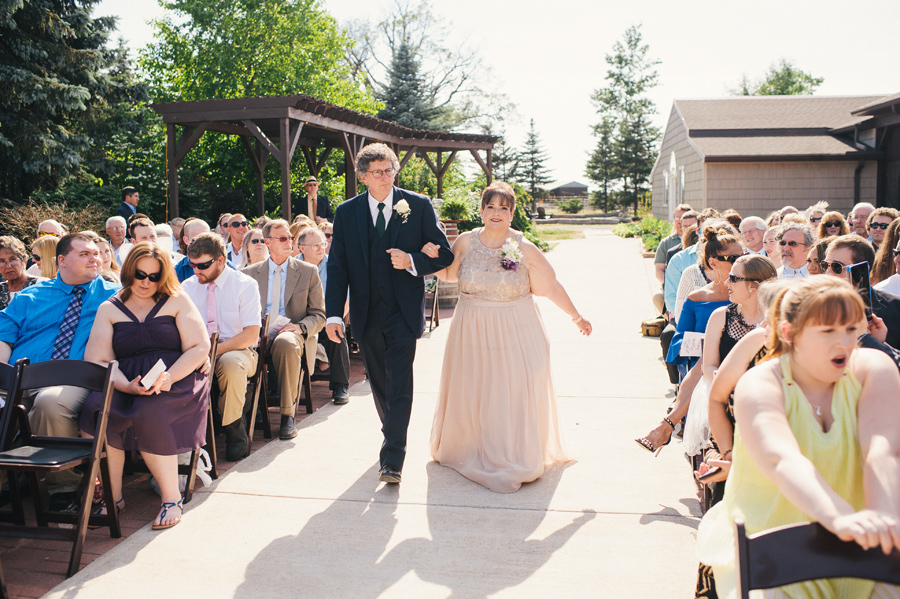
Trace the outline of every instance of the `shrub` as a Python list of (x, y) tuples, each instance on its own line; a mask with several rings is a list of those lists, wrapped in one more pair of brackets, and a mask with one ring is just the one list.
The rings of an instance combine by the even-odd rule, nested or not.
[(562, 201), (557, 203), (559, 207), (564, 213), (571, 214), (576, 214), (583, 209), (583, 203), (581, 199), (577, 198), (571, 198), (568, 200)]
[(640, 236), (645, 249), (651, 252), (655, 251), (661, 239), (669, 234), (671, 230), (671, 223), (667, 221), (661, 221), (652, 216), (648, 216), (640, 221), (631, 224), (621, 223), (617, 225), (613, 228), (613, 233), (619, 236), (627, 238)]
[(444, 219), (461, 221), (462, 220), (468, 220), (472, 215), (470, 203), (465, 199), (458, 197), (452, 197), (443, 200), (441, 207), (441, 217)]
[(79, 208), (72, 208), (64, 201), (57, 203), (44, 203), (30, 199), (26, 204), (4, 208), (0, 209), (0, 233), (14, 236), (21, 240), (28, 245), (35, 237), (38, 225), (45, 220), (55, 220), (66, 226), (70, 232), (77, 232), (87, 230), (92, 230), (105, 237), (105, 222), (109, 214), (102, 208), (96, 205), (86, 204)]

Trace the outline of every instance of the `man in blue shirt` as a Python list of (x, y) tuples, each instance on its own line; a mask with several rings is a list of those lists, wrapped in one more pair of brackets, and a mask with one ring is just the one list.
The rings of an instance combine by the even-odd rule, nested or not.
[[(87, 235), (76, 233), (63, 236), (57, 244), (56, 253), (58, 273), (56, 278), (36, 284), (17, 293), (6, 309), (0, 312), (0, 361), (11, 364), (26, 356), (33, 363), (56, 359), (82, 359), (98, 307), (118, 290), (119, 286), (100, 277), (100, 256), (98, 247)], [(25, 401), (30, 402), (29, 421), (36, 435), (78, 437), (77, 423), (81, 407), (87, 394), (84, 390), (67, 387), (47, 387)], [(75, 491), (80, 481), (80, 474), (67, 471), (46, 477), (51, 494)]]

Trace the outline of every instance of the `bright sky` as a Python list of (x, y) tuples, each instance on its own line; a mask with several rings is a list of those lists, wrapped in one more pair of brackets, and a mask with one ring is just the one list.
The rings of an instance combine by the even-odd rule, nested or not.
[[(607, 66), (604, 58), (630, 25), (641, 24), (644, 42), (649, 44), (651, 57), (659, 59), (660, 85), (651, 93), (658, 109), (657, 124), (664, 128), (674, 99), (721, 97), (746, 74), (752, 79), (761, 77), (770, 65), (783, 57), (794, 61), (796, 66), (825, 80), (816, 95), (849, 95), (892, 94), (900, 92), (900, 46), (896, 42), (896, 25), (900, 20), (900, 1), (874, 0), (856, 4), (835, 0), (804, 2), (762, 0), (740, 3), (733, 2), (650, 0), (634, 3), (587, 0), (432, 0), (433, 11), (448, 21), (448, 38), (451, 43), (476, 47), (493, 72), (489, 84), (506, 94), (517, 107), (518, 121), (507, 126), (508, 141), (520, 148), (532, 117), (548, 155), (551, 174), (559, 184), (575, 180), (588, 184), (583, 167), (596, 142), (590, 127), (598, 119), (589, 98), (594, 90), (604, 85)], [(152, 40), (152, 31), (145, 21), (163, 14), (155, 0), (103, 0), (93, 14), (120, 16), (119, 28), (131, 47), (138, 48)], [(325, 7), (342, 23), (353, 17), (379, 21), (394, 4), (394, 0), (323, 0)]]

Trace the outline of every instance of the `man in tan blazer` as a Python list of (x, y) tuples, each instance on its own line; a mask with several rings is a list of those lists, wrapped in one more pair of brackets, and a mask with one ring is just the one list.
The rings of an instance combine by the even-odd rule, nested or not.
[(243, 272), (258, 282), (263, 315), (269, 314), (269, 338), (275, 336), (269, 348), (280, 388), (281, 419), (280, 439), (291, 439), (297, 435), (293, 417), (299, 396), (300, 362), (305, 344), (308, 363), (311, 372), (314, 364), (317, 334), (325, 325), (324, 293), (316, 267), (291, 257), (293, 240), (286, 220), (279, 219), (268, 222), (262, 231), (270, 254), (268, 260), (246, 267)]

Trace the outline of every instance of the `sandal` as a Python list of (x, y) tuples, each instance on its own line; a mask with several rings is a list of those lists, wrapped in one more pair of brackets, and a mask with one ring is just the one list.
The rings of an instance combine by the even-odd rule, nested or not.
[[(640, 446), (654, 454), (657, 458), (663, 447), (664, 447), (670, 443), (672, 439), (672, 434), (669, 438), (666, 442), (656, 446), (645, 437), (640, 438), (635, 440)], [(673, 422), (666, 416), (662, 421), (672, 427), (674, 433), (675, 426)]]
[[(101, 516), (105, 516), (107, 513), (107, 506), (105, 501), (101, 501), (97, 509), (93, 511), (91, 515)], [(117, 514), (119, 514), (125, 509), (124, 498), (124, 497), (115, 502)], [(100, 528), (107, 525), (93, 525), (89, 524), (88, 528), (92, 530), (95, 529)]]
[(177, 503), (169, 502), (163, 502), (161, 505), (161, 511), (159, 515), (159, 520), (161, 521), (166, 517), (168, 510), (178, 508), (181, 512), (181, 516), (173, 522), (169, 524), (161, 524), (153, 523), (152, 528), (154, 530), (160, 530), (170, 528), (178, 524), (184, 513), (183, 506), (183, 499), (180, 499)]

